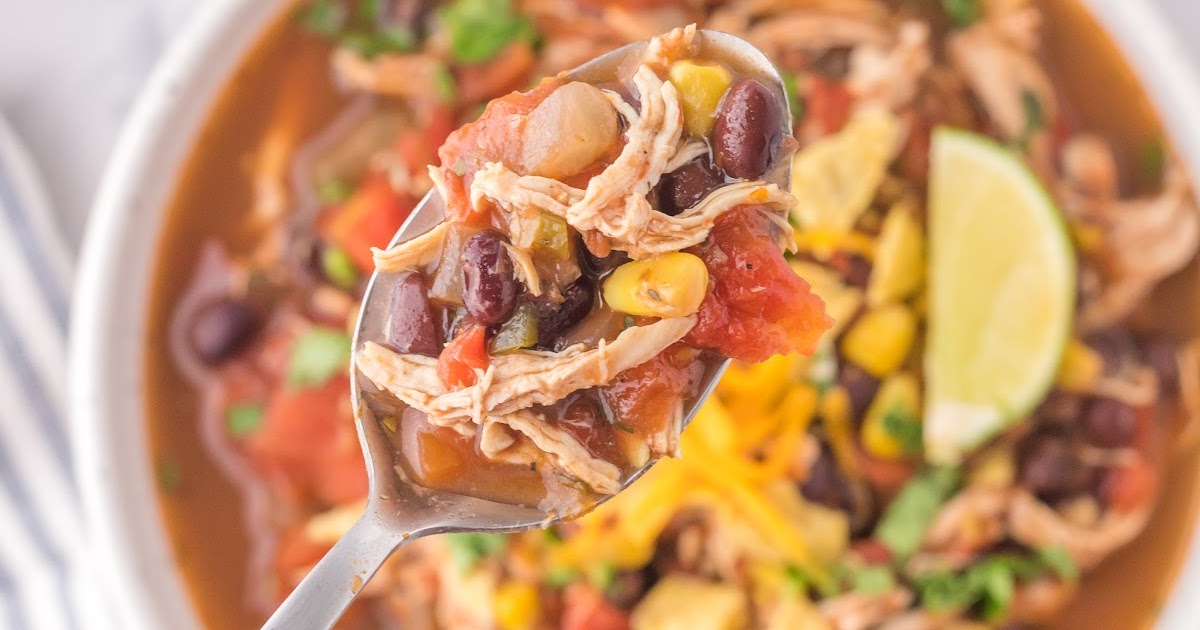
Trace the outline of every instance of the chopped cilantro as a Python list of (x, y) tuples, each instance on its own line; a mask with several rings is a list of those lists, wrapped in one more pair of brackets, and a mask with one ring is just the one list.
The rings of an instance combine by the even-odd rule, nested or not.
[(457, 86), (455, 78), (448, 68), (444, 65), (438, 65), (435, 72), (434, 77), (435, 86), (439, 97), (445, 102), (449, 103), (455, 100), (457, 93)]
[(1014, 596), (1016, 584), (1021, 581), (1034, 579), (1043, 575), (1049, 570), (1058, 572), (1054, 564), (1061, 562), (1062, 558), (1047, 561), (1045, 550), (1038, 550), (1036, 558), (1012, 554), (1003, 554), (985, 557), (958, 574), (943, 570), (915, 577), (914, 581), (923, 607), (933, 611), (964, 610), (977, 604), (986, 620), (995, 622), (1007, 616)]
[(320, 260), (322, 272), (331, 282), (344, 289), (352, 289), (356, 287), (360, 278), (358, 270), (349, 256), (344, 250), (330, 244), (322, 250)]
[(531, 42), (537, 37), (531, 20), (515, 11), (510, 0), (455, 0), (439, 10), (437, 16), (449, 39), (451, 53), (456, 61), (464, 63), (481, 63), (491, 59), (513, 41), (524, 39)]
[(1028, 148), (1028, 143), (1036, 133), (1044, 129), (1047, 124), (1043, 107), (1037, 95), (1029, 89), (1022, 91), (1021, 96), (1025, 117), (1025, 125), (1019, 143), (1022, 148)]
[(262, 404), (257, 402), (245, 402), (231, 405), (226, 412), (226, 424), (228, 433), (235, 438), (243, 438), (256, 432), (262, 424), (264, 417), (264, 409)]
[(561, 533), (554, 527), (549, 527), (542, 530), (543, 542), (547, 544), (554, 545), (562, 543), (564, 539)]
[(343, 332), (328, 328), (314, 327), (299, 337), (294, 344), (288, 368), (288, 385), (293, 388), (309, 388), (322, 386), (332, 377), (346, 368), (349, 362), (351, 350), (351, 339)]
[(616, 569), (612, 564), (605, 562), (599, 562), (588, 569), (588, 580), (594, 587), (603, 592), (609, 591), (612, 587), (615, 581), (616, 575)]
[(1041, 547), (1036, 550), (1038, 560), (1046, 567), (1058, 575), (1061, 579), (1071, 582), (1078, 580), (1080, 572), (1079, 568), (1067, 550), (1061, 546), (1055, 545), (1051, 546)]
[(785, 571), (784, 575), (788, 585), (796, 590), (798, 594), (806, 593), (810, 587), (815, 589), (824, 597), (832, 597), (838, 594), (837, 583), (833, 580), (820, 580), (814, 579), (803, 569), (796, 565), (789, 564), (785, 567)]
[(999, 621), (1006, 616), (1014, 595), (1016, 579), (1014, 565), (995, 558), (990, 558), (971, 567), (966, 574), (967, 590), (977, 594), (977, 598), (982, 603), (983, 617), (989, 621)]
[(359, 0), (357, 4), (357, 13), (360, 19), (373, 23), (377, 23), (381, 22), (384, 16), (384, 10), (386, 7), (386, 0)]
[(446, 535), (446, 541), (449, 548), (451, 562), (460, 573), (467, 573), (481, 560), (494, 556), (502, 551), (507, 543), (507, 537), (501, 534), (465, 533), (451, 533)]
[(950, 18), (954, 25), (961, 28), (969, 26), (979, 19), (981, 15), (981, 9), (979, 0), (941, 0), (941, 4), (944, 11)]
[(972, 602), (974, 597), (966, 587), (964, 579), (948, 571), (936, 571), (917, 577), (914, 581), (917, 588), (922, 606), (934, 612), (942, 612), (959, 610), (967, 608)]
[(921, 450), (923, 443), (921, 422), (909, 409), (897, 404), (887, 411), (883, 418), (883, 427), (885, 432), (900, 444), (904, 454), (914, 454)]
[(625, 316), (623, 319), (623, 330), (626, 330), (630, 328), (634, 327), (635, 323), (633, 318), (630, 316)]
[(180, 489), (182, 473), (179, 465), (176, 461), (169, 459), (160, 459), (157, 463), (155, 469), (156, 478), (159, 489), (163, 492), (169, 493), (173, 493)]
[(370, 59), (381, 54), (411, 52), (416, 46), (416, 38), (408, 29), (400, 27), (391, 27), (371, 32), (367, 31), (351, 31), (341, 36), (339, 44), (354, 51), (364, 58)]
[(296, 15), (297, 22), (307, 30), (321, 36), (331, 38), (337, 35), (344, 24), (346, 16), (342, 6), (333, 0), (313, 0), (300, 8)]
[(320, 184), (317, 189), (317, 195), (321, 203), (326, 206), (338, 205), (351, 197), (354, 191), (353, 187), (345, 181), (339, 180), (328, 180)]
[(579, 577), (578, 572), (570, 568), (559, 568), (549, 570), (544, 576), (544, 581), (547, 586), (556, 589), (561, 589), (577, 581)]
[(1167, 154), (1166, 148), (1162, 138), (1155, 138), (1141, 145), (1138, 154), (1138, 163), (1141, 170), (1148, 179), (1156, 181), (1162, 178), (1166, 170)]
[(803, 99), (800, 93), (796, 74), (785, 70), (780, 72), (785, 89), (791, 115), (796, 122), (803, 118), (804, 110), (804, 106)]
[(910, 480), (902, 489), (883, 515), (875, 531), (876, 538), (891, 550), (897, 557), (904, 559), (916, 551), (927, 529), (942, 504), (950, 495), (958, 483), (958, 472), (952, 468), (933, 468)]
[(878, 596), (890, 591), (895, 585), (895, 577), (889, 567), (880, 565), (873, 565), (851, 570), (850, 579), (853, 590), (866, 596)]

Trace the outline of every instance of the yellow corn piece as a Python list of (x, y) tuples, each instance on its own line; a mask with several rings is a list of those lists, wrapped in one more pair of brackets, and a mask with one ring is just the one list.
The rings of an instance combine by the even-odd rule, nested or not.
[(818, 229), (798, 229), (794, 235), (794, 240), (799, 250), (811, 253), (819, 260), (826, 261), (837, 251), (842, 251), (859, 255), (868, 260), (873, 260), (876, 252), (876, 243), (873, 237), (855, 231), (841, 231)]
[(619, 312), (637, 316), (660, 317), (682, 317), (696, 313), (708, 289), (708, 271), (702, 260), (694, 255), (681, 252), (672, 252), (651, 259), (629, 262), (617, 268), (604, 284), (603, 295), (607, 305)]
[(884, 219), (877, 241), (875, 263), (868, 280), (866, 295), (868, 304), (874, 307), (893, 301), (901, 301), (913, 294), (923, 284), (925, 275), (924, 234), (922, 227), (906, 204), (900, 203), (891, 209)]
[(898, 414), (898, 418), (894, 417), (891, 422), (920, 422), (920, 394), (917, 379), (912, 374), (901, 373), (892, 376), (884, 381), (867, 411), (861, 430), (862, 443), (866, 451), (873, 456), (885, 460), (897, 460), (914, 454), (920, 448), (919, 433), (904, 435), (900, 432), (911, 429), (915, 432), (920, 425), (904, 426), (888, 426), (889, 415)]
[(732, 81), (731, 73), (723, 66), (684, 60), (672, 64), (668, 72), (668, 80), (676, 88), (683, 113), (685, 128), (690, 135), (697, 138), (707, 138), (714, 123), (716, 111), (723, 96), (730, 86)]
[(1069, 233), (1077, 248), (1081, 252), (1086, 254), (1098, 252), (1105, 239), (1105, 234), (1102, 227), (1094, 224), (1080, 221), (1074, 221), (1069, 223)]
[(842, 341), (842, 350), (844, 357), (876, 377), (881, 378), (893, 372), (903, 364), (911, 349), (916, 331), (916, 318), (909, 308), (900, 304), (889, 304), (867, 312), (848, 330)]
[(815, 389), (809, 385), (798, 382), (789, 387), (782, 400), (770, 413), (768, 421), (760, 422), (743, 422), (743, 417), (735, 414), (740, 428), (740, 438), (743, 450), (747, 451), (760, 445), (779, 427), (787, 427), (790, 420), (795, 417), (803, 427), (807, 427), (815, 413), (819, 397)]
[(1001, 488), (1009, 488), (1014, 482), (1016, 474), (1014, 456), (1010, 446), (996, 446), (979, 455), (977, 462), (968, 474), (967, 481), (968, 485)]
[(836, 386), (829, 389), (822, 398), (820, 406), (820, 415), (825, 427), (833, 454), (843, 472), (854, 478), (861, 477), (861, 472), (851, 426), (849, 397), (843, 387)]
[(1071, 339), (1065, 349), (1056, 378), (1056, 386), (1068, 391), (1085, 393), (1091, 390), (1103, 373), (1104, 366), (1102, 357), (1087, 345), (1076, 339)]
[(498, 627), (502, 630), (530, 630), (538, 620), (540, 605), (538, 590), (529, 584), (518, 582), (508, 582), (498, 587), (493, 596), (493, 609)]

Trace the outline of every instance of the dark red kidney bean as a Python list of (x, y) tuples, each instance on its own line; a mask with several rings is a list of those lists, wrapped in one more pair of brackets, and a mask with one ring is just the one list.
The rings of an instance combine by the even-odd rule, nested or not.
[(595, 290), (593, 282), (586, 276), (582, 276), (562, 290), (563, 301), (559, 304), (542, 296), (531, 300), (538, 315), (538, 347), (553, 349), (558, 339), (582, 320), (592, 309), (595, 299)]
[(435, 357), (439, 355), (442, 348), (436, 323), (429, 303), (427, 291), (419, 274), (411, 271), (400, 275), (392, 294), (385, 342), (397, 352)]
[(1065, 437), (1047, 433), (1032, 434), (1023, 444), (1019, 457), (1019, 479), (1033, 493), (1044, 500), (1060, 499), (1089, 489), (1093, 481), (1092, 470), (1080, 461), (1073, 452), (1070, 444)]
[(782, 152), (784, 131), (784, 111), (779, 99), (762, 83), (754, 79), (742, 79), (732, 86), (721, 102), (713, 129), (711, 140), (718, 166), (729, 176), (740, 179), (753, 179), (763, 176), (778, 160)]
[(1133, 409), (1122, 402), (1108, 398), (1099, 398), (1089, 404), (1083, 416), (1085, 434), (1089, 443), (1106, 448), (1120, 448), (1130, 446), (1133, 442), (1136, 435), (1137, 423)]
[(685, 210), (693, 207), (711, 192), (725, 183), (724, 178), (710, 162), (707, 156), (701, 156), (684, 165), (675, 171), (664, 175), (655, 189), (658, 210), (666, 215), (675, 216)]
[(253, 337), (257, 329), (257, 319), (251, 308), (245, 303), (231, 297), (222, 297), (201, 307), (194, 316), (189, 333), (192, 348), (201, 361), (209, 365), (215, 365), (231, 358), (244, 348)]
[(1157, 375), (1159, 382), (1160, 397), (1170, 397), (1178, 394), (1180, 378), (1177, 356), (1178, 348), (1177, 343), (1170, 339), (1163, 337), (1155, 337), (1145, 341), (1143, 348), (1143, 355), (1145, 360)]
[(467, 239), (461, 258), (464, 276), (463, 301), (469, 315), (483, 325), (490, 326), (504, 322), (511, 316), (516, 306), (521, 287), (515, 277), (512, 262), (504, 247), (505, 239), (500, 233), (492, 230), (485, 230)]
[(577, 244), (577, 251), (581, 252), (580, 260), (582, 270), (595, 279), (600, 279), (610, 273), (622, 264), (629, 261), (629, 256), (624, 252), (617, 250), (613, 250), (605, 257), (601, 258), (596, 256), (589, 251), (580, 238)]
[(859, 254), (843, 252), (835, 252), (829, 264), (842, 278), (845, 283), (849, 286), (866, 289), (872, 268), (872, 263)]
[(1102, 357), (1106, 375), (1119, 372), (1122, 366), (1131, 359), (1137, 356), (1137, 347), (1133, 338), (1127, 330), (1114, 326), (1089, 335), (1082, 341)]
[(821, 453), (813, 464), (808, 473), (808, 477), (801, 483), (800, 488), (802, 495), (810, 501), (835, 509), (851, 512), (854, 505), (852, 490), (847, 479), (838, 466), (831, 452), (824, 447)]
[(867, 410), (878, 390), (880, 384), (878, 379), (861, 368), (848, 361), (842, 361), (839, 366), (838, 383), (847, 393), (850, 404), (852, 416), (856, 421), (864, 418)]

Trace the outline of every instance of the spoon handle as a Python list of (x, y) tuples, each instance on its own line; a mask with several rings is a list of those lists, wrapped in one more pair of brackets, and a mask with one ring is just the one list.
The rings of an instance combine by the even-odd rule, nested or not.
[(332, 628), (365, 585), (393, 552), (400, 546), (422, 535), (419, 531), (404, 537), (384, 525), (374, 513), (368, 512), (361, 517), (315, 566), (264, 625), (263, 630), (311, 630)]

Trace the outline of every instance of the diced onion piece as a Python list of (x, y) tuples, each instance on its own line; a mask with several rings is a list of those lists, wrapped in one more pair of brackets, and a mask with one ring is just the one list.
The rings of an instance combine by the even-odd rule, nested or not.
[(523, 140), (522, 167), (528, 174), (561, 180), (579, 173), (599, 159), (617, 143), (619, 131), (617, 113), (601, 89), (581, 82), (571, 82), (557, 89), (531, 112), (526, 122)]

